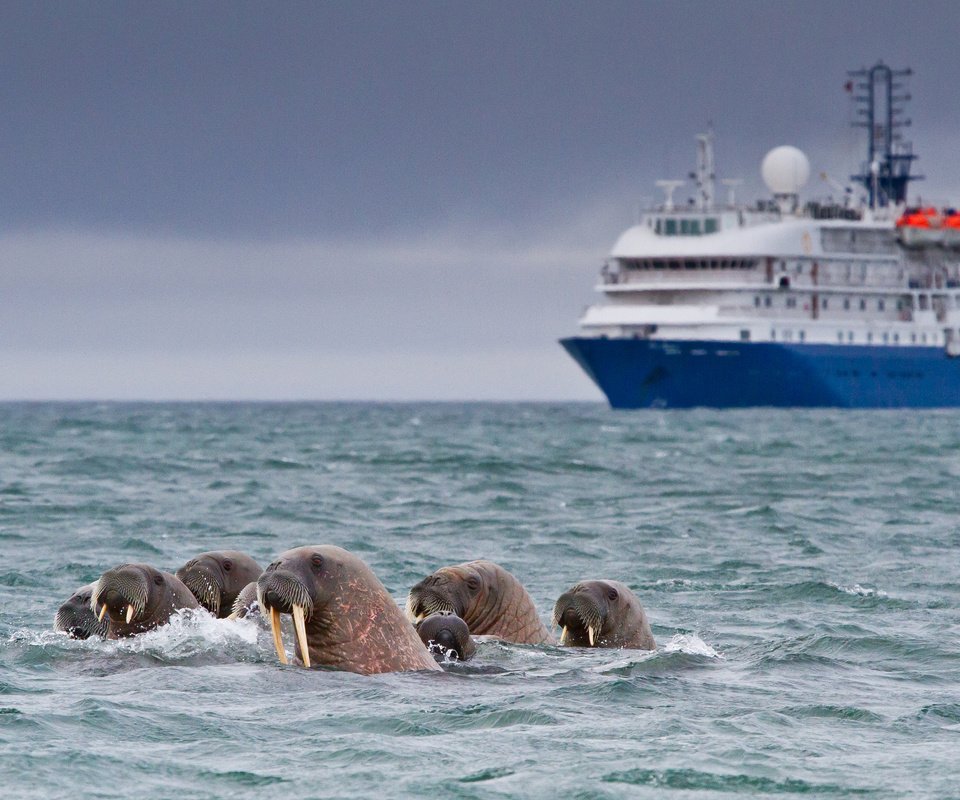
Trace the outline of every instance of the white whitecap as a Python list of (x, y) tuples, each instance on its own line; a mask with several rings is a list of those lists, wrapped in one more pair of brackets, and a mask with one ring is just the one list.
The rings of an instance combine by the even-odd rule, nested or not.
[(663, 651), (667, 653), (681, 652), (685, 654), (703, 656), (720, 659), (726, 658), (724, 656), (709, 645), (694, 633), (688, 634), (679, 634), (675, 634), (670, 641), (663, 646)]

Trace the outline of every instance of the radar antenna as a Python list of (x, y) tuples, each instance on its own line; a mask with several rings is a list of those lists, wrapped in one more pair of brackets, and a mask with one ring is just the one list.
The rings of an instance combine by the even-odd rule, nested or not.
[(868, 129), (868, 142), (867, 159), (861, 166), (861, 172), (850, 177), (865, 187), (869, 194), (870, 208), (905, 204), (908, 182), (923, 177), (909, 175), (912, 164), (917, 157), (912, 151), (912, 143), (903, 140), (899, 130), (911, 125), (911, 120), (902, 118), (905, 103), (911, 99), (901, 79), (912, 75), (912, 69), (893, 70), (881, 61), (871, 68), (847, 72), (851, 79), (846, 84), (847, 92), (855, 93), (853, 98), (858, 105), (857, 115), (863, 119), (853, 122), (853, 126)]
[(664, 210), (669, 212), (674, 210), (673, 194), (677, 188), (684, 185), (685, 181), (681, 180), (657, 180), (656, 185), (664, 190), (665, 194)]

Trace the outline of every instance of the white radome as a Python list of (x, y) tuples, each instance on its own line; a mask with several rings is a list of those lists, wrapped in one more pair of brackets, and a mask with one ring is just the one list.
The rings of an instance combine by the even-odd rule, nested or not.
[(772, 193), (776, 195), (796, 195), (806, 183), (810, 174), (810, 164), (808, 159), (802, 151), (795, 147), (787, 145), (783, 145), (770, 150), (764, 158), (761, 167), (761, 173), (764, 181)]

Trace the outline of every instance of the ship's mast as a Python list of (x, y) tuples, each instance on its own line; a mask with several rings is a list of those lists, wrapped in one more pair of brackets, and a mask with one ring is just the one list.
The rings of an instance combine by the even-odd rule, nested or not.
[(702, 212), (712, 209), (714, 205), (715, 177), (713, 142), (713, 132), (711, 127), (706, 134), (697, 134), (697, 167), (695, 177), (697, 187), (699, 208)]
[(881, 61), (869, 69), (864, 69), (847, 72), (851, 79), (847, 84), (848, 91), (855, 92), (854, 99), (858, 103), (857, 115), (862, 118), (852, 123), (856, 127), (866, 128), (868, 132), (867, 160), (861, 167), (861, 173), (850, 177), (864, 186), (868, 191), (871, 208), (905, 204), (908, 182), (923, 177), (910, 175), (911, 164), (917, 157), (912, 152), (912, 144), (902, 140), (899, 130), (912, 124), (909, 119), (903, 119), (904, 104), (912, 98), (904, 91), (904, 82), (897, 80), (912, 75), (911, 69), (893, 70)]

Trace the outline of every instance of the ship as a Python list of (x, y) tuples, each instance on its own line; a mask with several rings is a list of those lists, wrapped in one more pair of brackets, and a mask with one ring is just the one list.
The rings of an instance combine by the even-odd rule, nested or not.
[(616, 409), (761, 406), (869, 408), (954, 407), (960, 403), (960, 215), (954, 210), (907, 204), (908, 184), (923, 177), (911, 173), (917, 155), (903, 138), (906, 70), (897, 70), (882, 63), (848, 73), (847, 89), (854, 95), (858, 124), (867, 130), (867, 157), (847, 186), (828, 178), (841, 197), (800, 203), (800, 192), (811, 174), (806, 154), (789, 144), (773, 148), (763, 159), (760, 172), (771, 195), (751, 205), (739, 204), (734, 191), (739, 181), (727, 180), (728, 197), (717, 199), (712, 132), (698, 135), (694, 198), (677, 204), (673, 195), (686, 181), (658, 180), (665, 199), (620, 236), (602, 267), (596, 289), (605, 298), (583, 312), (577, 334), (560, 342)]

